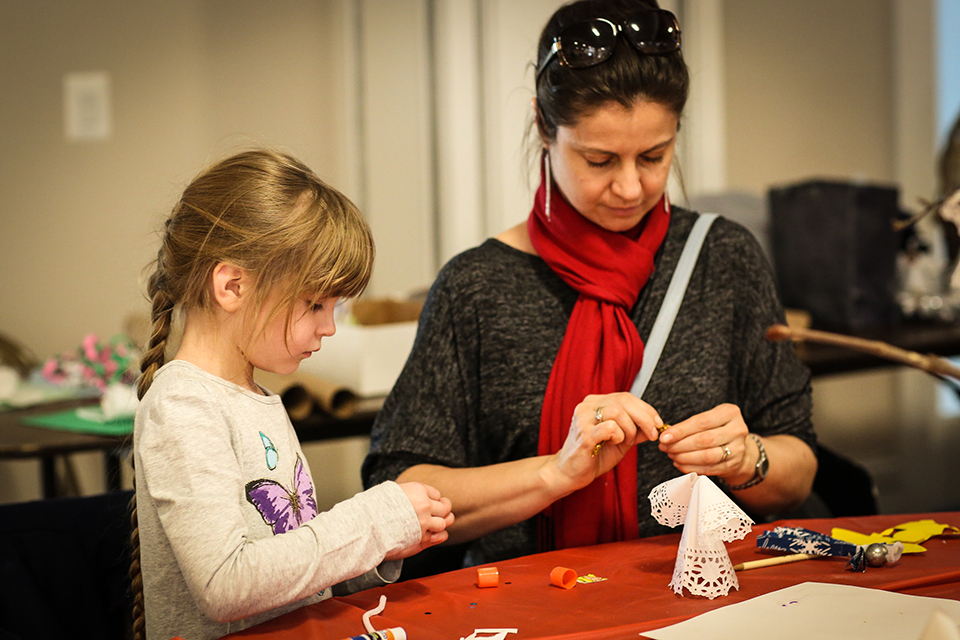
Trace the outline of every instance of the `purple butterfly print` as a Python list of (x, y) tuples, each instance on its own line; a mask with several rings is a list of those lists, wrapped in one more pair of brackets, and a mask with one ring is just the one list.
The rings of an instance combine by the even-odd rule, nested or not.
[(249, 482), (246, 486), (246, 499), (257, 508), (266, 523), (273, 527), (273, 534), (280, 534), (298, 528), (301, 524), (314, 518), (318, 511), (314, 496), (314, 488), (299, 456), (295, 465), (293, 492), (289, 491), (276, 481), (269, 479), (260, 479)]

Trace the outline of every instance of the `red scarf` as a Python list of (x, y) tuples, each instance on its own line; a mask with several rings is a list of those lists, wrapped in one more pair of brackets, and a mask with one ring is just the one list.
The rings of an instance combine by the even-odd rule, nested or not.
[[(548, 381), (542, 412), (538, 453), (545, 456), (560, 450), (568, 434), (575, 406), (589, 394), (603, 394), (629, 390), (641, 366), (644, 344), (628, 314), (654, 269), (654, 257), (665, 236), (669, 222), (669, 204), (665, 195), (633, 230), (623, 233), (609, 232), (578, 214), (553, 185), (549, 221), (545, 211), (545, 182), (541, 170), (541, 181), (528, 222), (529, 236), (537, 253), (562, 280), (581, 294), (574, 307)], [(541, 551), (638, 538), (637, 457), (635, 446), (614, 469), (545, 510), (546, 521), (541, 519)]]

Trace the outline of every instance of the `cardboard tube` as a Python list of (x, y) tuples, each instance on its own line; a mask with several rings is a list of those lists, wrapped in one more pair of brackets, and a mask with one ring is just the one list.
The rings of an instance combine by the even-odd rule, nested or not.
[(477, 584), (479, 588), (497, 587), (499, 579), (498, 571), (497, 567), (482, 567), (477, 569)]
[(566, 589), (569, 589), (575, 586), (577, 581), (577, 576), (575, 571), (569, 568), (558, 566), (551, 571), (550, 575), (551, 583), (556, 586)]
[(299, 372), (283, 376), (257, 370), (255, 377), (258, 384), (280, 395), (284, 405), (292, 420), (301, 420), (309, 416), (316, 407), (337, 418), (350, 417), (355, 412), (358, 399), (357, 395), (351, 390), (326, 379)]

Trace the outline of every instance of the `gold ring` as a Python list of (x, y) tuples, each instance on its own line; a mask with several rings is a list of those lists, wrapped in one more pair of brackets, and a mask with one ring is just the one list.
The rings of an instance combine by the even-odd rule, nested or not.
[(665, 423), (660, 426), (657, 427), (657, 431), (661, 434), (670, 427), (670, 425)]
[(720, 449), (721, 448), (723, 452), (723, 456), (720, 462), (722, 462), (726, 460), (731, 454), (731, 452), (727, 446), (728, 445), (720, 445)]
[(597, 408), (595, 413), (595, 417), (598, 423), (603, 422), (602, 411), (603, 407), (601, 406)]
[(602, 443), (598, 443), (594, 448), (591, 454), (591, 457), (596, 457), (600, 452), (602, 445)]

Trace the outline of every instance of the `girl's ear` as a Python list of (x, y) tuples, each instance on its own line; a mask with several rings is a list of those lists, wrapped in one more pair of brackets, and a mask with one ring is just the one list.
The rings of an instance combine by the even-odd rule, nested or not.
[(244, 269), (228, 263), (218, 263), (213, 270), (212, 278), (213, 298), (218, 305), (230, 314), (240, 309), (243, 298), (248, 295), (250, 288), (250, 280), (249, 275)]

